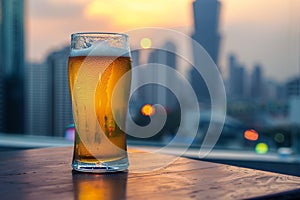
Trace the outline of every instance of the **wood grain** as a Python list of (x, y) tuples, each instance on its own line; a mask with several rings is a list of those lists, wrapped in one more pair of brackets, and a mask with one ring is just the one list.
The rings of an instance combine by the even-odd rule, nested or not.
[[(130, 151), (130, 160), (131, 166), (127, 172), (108, 174), (92, 174), (78, 173), (71, 170), (72, 147), (64, 147), (62, 148), (50, 148), (0, 153), (1, 160), (0, 167), (0, 199), (78, 199), (82, 200), (87, 199), (241, 199), (257, 197), (295, 190), (300, 188), (300, 177), (291, 176), (268, 172), (200, 161), (183, 158), (177, 158), (169, 155), (153, 154), (146, 153), (134, 150)], [(159, 168), (158, 164), (167, 160), (167, 165)]]

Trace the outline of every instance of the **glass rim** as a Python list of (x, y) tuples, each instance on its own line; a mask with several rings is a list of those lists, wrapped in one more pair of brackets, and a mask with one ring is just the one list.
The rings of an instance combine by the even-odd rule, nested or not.
[(82, 36), (93, 37), (97, 37), (105, 35), (109, 35), (122, 36), (128, 38), (128, 35), (124, 33), (110, 32), (78, 32), (76, 33), (72, 33), (71, 36), (72, 38), (76, 36)]

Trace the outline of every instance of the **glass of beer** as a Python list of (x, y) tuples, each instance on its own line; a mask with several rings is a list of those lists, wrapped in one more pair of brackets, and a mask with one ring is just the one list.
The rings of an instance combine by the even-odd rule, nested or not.
[[(69, 82), (72, 101), (73, 114), (75, 127), (75, 134), (74, 151), (72, 164), (72, 168), (77, 171), (86, 172), (103, 173), (108, 172), (123, 171), (127, 169), (129, 164), (128, 162), (125, 127), (127, 114), (130, 90), (131, 74), (131, 63), (128, 36), (124, 34), (114, 33), (76, 33), (71, 35), (71, 48), (68, 65)], [(122, 77), (121, 90), (118, 90), (117, 94), (114, 94), (115, 87)], [(113, 101), (118, 103), (112, 104)]]

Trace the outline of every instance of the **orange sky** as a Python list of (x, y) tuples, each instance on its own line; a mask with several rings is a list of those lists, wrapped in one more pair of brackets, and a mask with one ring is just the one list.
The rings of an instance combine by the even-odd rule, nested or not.
[[(33, 61), (42, 61), (51, 50), (58, 48), (69, 43), (71, 33), (76, 32), (93, 31), (126, 32), (135, 28), (152, 26), (159, 27), (174, 28), (189, 34), (193, 31), (192, 7), (191, 4), (193, 0), (98, 0), (27, 0), (26, 25), (27, 49), (26, 54), (27, 59)], [(220, 30), (222, 34), (222, 41), (221, 64), (226, 65), (226, 55), (230, 52), (239, 52), (241, 60), (245, 60), (245, 64), (250, 65), (257, 61), (267, 65), (273, 65), (277, 61), (264, 61), (263, 55), (264, 51), (257, 55), (252, 50), (249, 54), (246, 47), (253, 45), (253, 41), (257, 48), (261, 50), (260, 44), (264, 41), (271, 45), (279, 38), (281, 43), (276, 48), (282, 48), (282, 44), (287, 44), (287, 40), (289, 40), (288, 48), (291, 53), (297, 48), (290, 45), (296, 42), (298, 37), (296, 35), (299, 30), (299, 20), (300, 0), (221, 0), (222, 4), (222, 17)], [(266, 35), (276, 34), (271, 42), (259, 37), (258, 29)], [(282, 60), (292, 60), (294, 66), (297, 58), (288, 56)]]
[(130, 29), (142, 26), (170, 26), (191, 25), (190, 14), (189, 15), (191, 0), (176, 0), (178, 1), (170, 0), (130, 0), (126, 1), (122, 0), (93, 0), (88, 4), (86, 5), (84, 11), (84, 15), (87, 19), (101, 17), (105, 16), (105, 17), (109, 18), (114, 27), (118, 29)]

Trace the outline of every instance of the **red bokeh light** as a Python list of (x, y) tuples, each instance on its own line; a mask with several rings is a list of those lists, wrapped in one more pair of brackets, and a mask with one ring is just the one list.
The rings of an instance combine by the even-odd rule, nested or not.
[(244, 133), (244, 137), (248, 140), (252, 141), (256, 141), (258, 139), (259, 135), (260, 134), (256, 133), (258, 132), (252, 129), (248, 130), (247, 129)]

